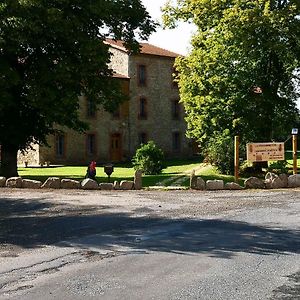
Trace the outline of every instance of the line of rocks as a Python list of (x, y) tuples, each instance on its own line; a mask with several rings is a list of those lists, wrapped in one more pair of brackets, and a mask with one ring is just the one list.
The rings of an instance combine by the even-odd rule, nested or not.
[(252, 189), (264, 189), (264, 188), (268, 189), (289, 188), (291, 188), (300, 187), (300, 174), (296, 174), (288, 176), (287, 174), (280, 174), (278, 175), (274, 173), (268, 172), (266, 175), (264, 180), (260, 179), (256, 177), (251, 177), (246, 180), (244, 184), (245, 188)]
[(238, 184), (234, 182), (225, 183), (225, 185), (223, 180), (209, 180), (205, 181), (203, 178), (195, 176), (195, 172), (192, 172), (190, 179), (190, 188), (197, 190), (224, 190), (222, 189), (231, 190), (239, 190), (244, 188), (247, 189), (271, 189), (286, 188), (290, 187), (292, 188), (296, 187), (300, 187), (300, 174), (291, 175), (283, 174), (278, 175), (270, 172), (267, 173), (264, 180), (260, 179), (256, 177), (251, 177), (245, 180), (243, 187)]
[(206, 183), (203, 178), (195, 176), (193, 173), (190, 177), (190, 187), (191, 189), (200, 190), (224, 190), (222, 189), (231, 190), (240, 190), (244, 188), (240, 186), (240, 185), (234, 182), (224, 183), (224, 181), (222, 180), (207, 180)]
[(142, 188), (142, 171), (136, 171), (134, 177), (134, 181), (130, 181), (124, 180), (120, 182), (116, 181), (113, 183), (101, 183), (99, 184), (94, 180), (87, 178), (81, 181), (70, 179), (61, 179), (57, 177), (50, 177), (43, 183), (40, 181), (28, 179), (24, 179), (21, 177), (12, 177), (7, 179), (4, 177), (0, 177), (0, 187), (19, 188), (25, 188), (38, 189), (42, 188), (61, 189), (73, 189), (96, 190), (130, 190), (134, 189), (137, 190)]

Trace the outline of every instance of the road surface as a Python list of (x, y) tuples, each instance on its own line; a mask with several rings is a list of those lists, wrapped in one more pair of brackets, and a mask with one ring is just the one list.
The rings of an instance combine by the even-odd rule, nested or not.
[(3, 188), (0, 192), (0, 299), (206, 299), (300, 299), (300, 189), (294, 189), (272, 191), (268, 190), (222, 191), (211, 192), (195, 191), (92, 191), (45, 190), (41, 191)]

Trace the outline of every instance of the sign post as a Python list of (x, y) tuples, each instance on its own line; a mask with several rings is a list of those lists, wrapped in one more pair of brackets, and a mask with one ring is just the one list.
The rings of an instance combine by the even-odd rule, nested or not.
[(293, 174), (297, 174), (297, 138), (298, 130), (297, 128), (293, 128), (292, 131), (292, 139), (293, 155)]
[(239, 136), (235, 136), (235, 141), (234, 145), (235, 143), (234, 160), (234, 170), (235, 182), (238, 182), (239, 176)]

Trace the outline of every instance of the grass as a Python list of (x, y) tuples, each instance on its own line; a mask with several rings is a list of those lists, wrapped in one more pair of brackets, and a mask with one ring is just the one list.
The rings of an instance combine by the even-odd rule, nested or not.
[[(234, 181), (234, 176), (220, 174), (214, 166), (203, 164), (199, 157), (195, 159), (191, 159), (179, 160), (180, 159), (165, 161), (165, 168), (160, 175), (147, 175), (143, 176), (143, 186), (146, 187), (158, 185), (167, 186), (178, 184), (178, 179), (180, 179), (180, 185), (185, 186), (189, 186), (189, 177), (191, 170), (196, 169), (196, 175), (201, 177), (205, 180), (219, 179), (228, 182)], [(85, 177), (87, 166), (52, 166), (50, 167), (41, 167), (27, 168), (21, 167), (18, 169), (19, 175), (25, 178), (39, 180), (43, 182), (49, 177), (68, 178), (78, 180), (83, 180)], [(114, 167), (114, 171), (109, 182), (125, 180), (133, 180), (134, 174), (134, 170), (129, 162), (125, 164), (116, 164)], [(104, 171), (103, 166), (98, 166), (96, 180), (99, 182), (108, 182), (108, 178)], [(286, 154), (286, 158), (289, 164), (289, 168), (292, 168), (292, 153), (288, 152)], [(239, 178), (239, 184), (243, 185), (245, 178)], [(298, 159), (298, 167), (300, 167), (300, 159)]]
[[(49, 177), (68, 178), (78, 180), (83, 180), (85, 176), (87, 168), (86, 166), (52, 166), (48, 167), (36, 167), (30, 168), (19, 167), (18, 170), (20, 176), (24, 178), (39, 180), (43, 182)], [(185, 160), (170, 160), (165, 162), (166, 167), (160, 175), (147, 175), (143, 176), (143, 186), (146, 187), (156, 185), (163, 181), (170, 185), (177, 179), (182, 176), (187, 176), (184, 185), (188, 185), (189, 181), (189, 176), (184, 173), (201, 165), (200, 164), (200, 160), (190, 159)], [(133, 180), (134, 170), (130, 164), (115, 164), (114, 171), (109, 182), (125, 180)], [(103, 166), (98, 166), (96, 180), (99, 182), (108, 182), (108, 178), (104, 171)]]

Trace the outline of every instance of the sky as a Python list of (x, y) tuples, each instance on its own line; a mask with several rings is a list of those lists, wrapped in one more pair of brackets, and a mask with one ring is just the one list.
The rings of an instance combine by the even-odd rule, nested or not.
[[(194, 31), (192, 25), (184, 23), (180, 23), (177, 29), (171, 29), (163, 30), (162, 28), (158, 28), (156, 32), (151, 35), (147, 42), (151, 44), (155, 45), (182, 55), (186, 55), (188, 51), (192, 32)], [(162, 22), (161, 17), (162, 13), (161, 13), (160, 9), (166, 2), (166, 0), (142, 0), (142, 2), (153, 19), (161, 24)]]

